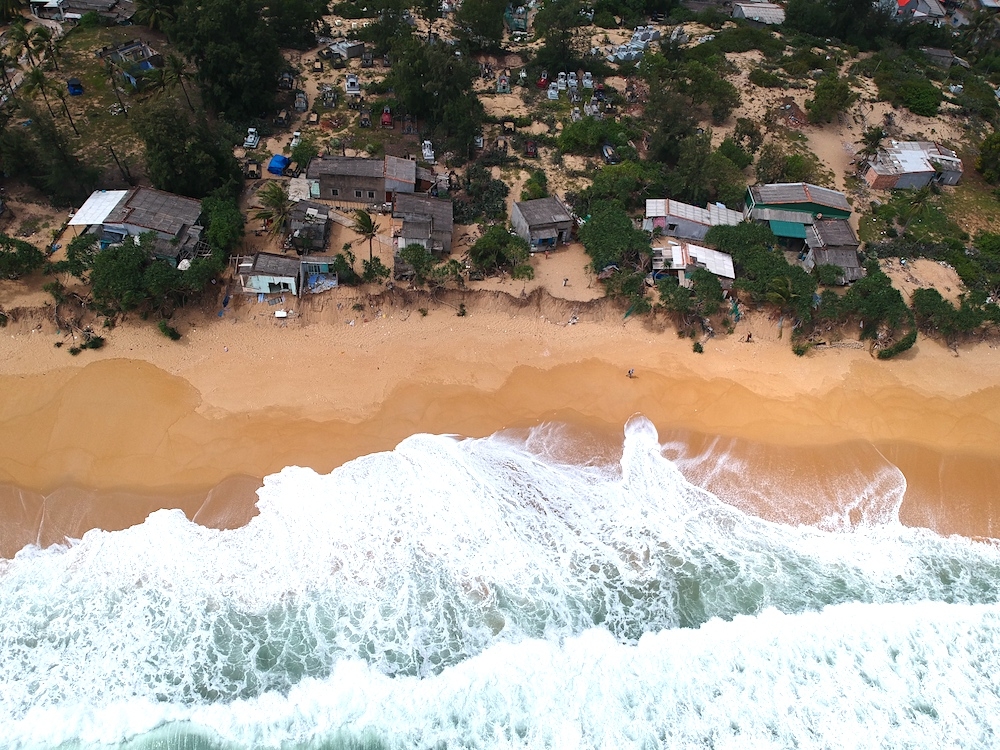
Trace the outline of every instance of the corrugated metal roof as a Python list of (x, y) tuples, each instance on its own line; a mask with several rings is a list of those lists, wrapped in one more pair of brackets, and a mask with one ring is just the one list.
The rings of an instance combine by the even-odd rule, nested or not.
[(128, 195), (108, 214), (104, 221), (111, 224), (127, 224), (171, 235), (178, 235), (184, 227), (196, 224), (201, 214), (201, 201), (150, 188), (140, 187), (128, 191)]
[(298, 259), (269, 253), (257, 253), (250, 273), (264, 275), (298, 277), (301, 263)]
[(806, 228), (804, 224), (800, 223), (775, 220), (769, 220), (769, 224), (772, 231), (776, 237), (795, 238), (802, 239), (806, 239)]
[(393, 212), (394, 218), (403, 218), (410, 221), (422, 219), (432, 219), (435, 232), (450, 232), (453, 228), (453, 205), (451, 199), (436, 198), (428, 196), (404, 193), (398, 193), (396, 197)]
[(530, 228), (539, 225), (564, 223), (571, 222), (572, 218), (567, 210), (557, 198), (553, 197), (544, 198), (514, 203)]
[(70, 226), (85, 226), (103, 224), (107, 217), (127, 194), (128, 190), (102, 190), (93, 192), (81, 207), (68, 222)]
[(733, 16), (739, 18), (743, 18), (761, 23), (773, 25), (778, 25), (784, 23), (785, 19), (785, 10), (780, 6), (766, 2), (750, 2), (746, 3), (735, 3), (733, 7)]
[(812, 214), (808, 211), (801, 211), (755, 207), (751, 211), (751, 218), (760, 221), (778, 221), (802, 224), (812, 224), (814, 220)]
[(850, 212), (851, 207), (843, 193), (808, 183), (774, 183), (754, 186), (755, 197), (759, 196), (761, 202), (768, 204), (810, 203)]
[(729, 279), (735, 279), (735, 272), (732, 257), (723, 252), (690, 243), (669, 242), (667, 246), (654, 248), (653, 270), (661, 270), (666, 266), (665, 259), (670, 258), (670, 270), (678, 271), (683, 270), (692, 265), (702, 266), (714, 274)]
[(742, 213), (714, 204), (709, 204), (705, 209), (670, 199), (646, 199), (646, 217), (652, 218), (667, 217), (674, 217), (709, 226), (739, 224), (743, 219)]
[(819, 246), (824, 247), (849, 246), (857, 247), (858, 241), (847, 220), (838, 220), (819, 220), (812, 226), (812, 230), (819, 242)]
[(380, 178), (384, 177), (385, 163), (383, 159), (373, 159), (358, 157), (325, 156), (312, 159), (307, 167), (307, 178), (314, 179), (324, 176), (346, 176)]
[(384, 175), (387, 179), (410, 184), (415, 184), (416, 180), (416, 162), (408, 159), (386, 155), (384, 163)]

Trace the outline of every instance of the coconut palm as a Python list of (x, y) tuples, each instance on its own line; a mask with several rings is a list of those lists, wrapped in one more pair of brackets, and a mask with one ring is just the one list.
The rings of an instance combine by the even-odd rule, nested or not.
[(75, 134), (78, 136), (80, 135), (68, 107), (67, 100), (67, 92), (63, 87), (56, 85), (53, 89), (54, 93), (60, 100), (62, 104), (63, 110), (67, 117)]
[(366, 240), (368, 241), (370, 254), (369, 262), (373, 261), (373, 240), (378, 234), (380, 228), (371, 215), (366, 211), (359, 209), (355, 211), (355, 220), (352, 228), (359, 236), (359, 242)]
[(51, 116), (55, 119), (55, 116), (48, 98), (48, 93), (54, 93), (54, 88), (55, 84), (49, 79), (41, 68), (33, 67), (30, 71), (25, 74), (22, 85), (22, 89), (27, 96), (32, 96), (40, 93)]
[(176, 54), (171, 53), (167, 56), (163, 70), (168, 87), (174, 84), (179, 84), (191, 111), (194, 112), (194, 108), (183, 80), (190, 78), (186, 68), (186, 62), (183, 58)]
[(904, 219), (903, 227), (904, 233), (908, 228), (914, 219), (919, 217), (929, 205), (932, 195), (930, 185), (926, 185), (912, 192), (906, 205), (901, 213), (901, 218)]
[(864, 159), (871, 159), (878, 153), (887, 134), (883, 128), (879, 125), (874, 125), (867, 128), (862, 135), (862, 139), (859, 142), (862, 148), (857, 154)]
[(27, 29), (25, 19), (22, 17), (13, 22), (7, 34), (12, 49), (15, 55), (19, 58), (22, 54), (26, 54), (32, 67), (36, 66), (33, 54), (32, 43), (32, 33)]
[(271, 222), (270, 232), (274, 235), (280, 235), (291, 214), (294, 203), (289, 199), (287, 188), (283, 183), (273, 180), (267, 182), (257, 193), (257, 199), (260, 205), (255, 211), (255, 218)]
[(52, 60), (58, 71), (58, 64), (54, 57), (52, 50), (55, 38), (50, 28), (40, 25), (33, 28), (29, 35), (29, 42), (31, 50), (40, 62), (44, 56), (46, 60)]
[(134, 22), (146, 26), (152, 30), (164, 31), (166, 26), (174, 19), (173, 8), (175, 4), (161, 0), (136, 0), (136, 10), (133, 16)]
[(0, 0), (0, 20), (7, 21), (18, 17), (22, 6), (21, 0)]
[(19, 68), (18, 56), (12, 52), (10, 46), (5, 46), (0, 49), (0, 74), (11, 98), (15, 93), (12, 81), (8, 73), (8, 69), (13, 68)]

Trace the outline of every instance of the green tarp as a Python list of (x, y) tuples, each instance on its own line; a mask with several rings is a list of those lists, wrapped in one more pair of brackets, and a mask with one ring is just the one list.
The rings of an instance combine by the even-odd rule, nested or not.
[(785, 221), (771, 220), (768, 222), (774, 235), (778, 237), (806, 239), (805, 225), (800, 223)]

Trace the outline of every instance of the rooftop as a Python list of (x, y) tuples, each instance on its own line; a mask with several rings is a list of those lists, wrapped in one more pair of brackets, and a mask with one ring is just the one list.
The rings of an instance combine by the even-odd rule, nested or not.
[(379, 178), (384, 177), (384, 160), (359, 157), (329, 156), (323, 156), (312, 159), (307, 166), (306, 174), (309, 179), (315, 179), (325, 176), (345, 176)]
[(704, 209), (696, 206), (669, 199), (648, 199), (646, 203), (646, 210), (645, 214), (647, 218), (674, 217), (709, 226), (726, 225), (737, 225), (744, 219), (742, 213), (728, 209), (724, 206), (716, 204), (710, 204)]
[(69, 226), (85, 226), (102, 224), (110, 213), (127, 194), (128, 190), (102, 190), (93, 192), (69, 221)]
[(919, 141), (904, 142), (891, 141), (889, 147), (880, 150), (876, 157), (868, 163), (877, 174), (903, 174), (927, 172), (935, 172), (934, 162), (951, 171), (963, 171), (962, 163), (956, 153), (933, 142)]
[(729, 279), (735, 279), (735, 272), (732, 257), (726, 253), (690, 243), (682, 243), (670, 241), (666, 245), (654, 248), (654, 270), (659, 264), (661, 268), (666, 267), (666, 261), (670, 260), (670, 270), (683, 270), (692, 265), (702, 266), (717, 276)]
[(428, 219), (432, 220), (435, 232), (450, 232), (453, 228), (453, 205), (451, 199), (438, 198), (417, 194), (400, 193), (396, 195), (393, 213), (394, 218), (403, 218), (408, 222), (413, 223)]
[(255, 255), (251, 271), (254, 274), (276, 276), (298, 276), (301, 265), (299, 258), (261, 252)]
[(784, 204), (811, 203), (835, 209), (851, 212), (851, 207), (843, 193), (837, 191), (807, 183), (775, 183), (754, 186), (750, 188), (755, 203), (774, 204)]
[(202, 212), (201, 202), (190, 198), (150, 188), (140, 187), (127, 191), (126, 195), (106, 217), (103, 223), (116, 224), (127, 224), (175, 236), (185, 228), (196, 224)]
[(553, 197), (538, 199), (514, 203), (527, 223), (529, 227), (548, 224), (554, 224), (568, 222), (572, 222), (572, 218), (568, 211), (558, 199)]
[(781, 6), (767, 2), (744, 2), (740, 3), (734, 3), (734, 15), (737, 8), (739, 8), (744, 18), (766, 24), (782, 24), (785, 20), (785, 10)]
[(807, 235), (807, 243), (812, 247), (835, 247), (852, 246), (856, 248), (859, 243), (848, 221), (840, 219), (824, 219), (815, 221)]

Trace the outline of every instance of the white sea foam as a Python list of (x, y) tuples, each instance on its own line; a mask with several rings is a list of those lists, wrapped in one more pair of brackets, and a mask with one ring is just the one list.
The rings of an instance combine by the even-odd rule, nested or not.
[[(156, 512), (142, 525), (120, 532), (92, 532), (67, 548), (28, 549), (0, 565), (0, 720), (9, 747), (49, 746), (66, 741), (117, 743), (169, 722), (190, 722), (240, 744), (318, 741), (337, 731), (381, 737), (409, 748), (444, 743), (490, 747), (639, 747), (714, 742), (716, 747), (824, 746), (834, 727), (899, 739), (939, 737), (948, 725), (985, 737), (996, 711), (997, 586), (1000, 554), (989, 546), (887, 523), (841, 534), (767, 523), (741, 513), (689, 483), (663, 455), (653, 425), (639, 418), (629, 423), (620, 466), (568, 465), (543, 448), (559, 431), (537, 431), (526, 441), (500, 435), (478, 441), (418, 434), (392, 452), (360, 458), (326, 476), (293, 467), (267, 479), (260, 493), (260, 514), (244, 529), (217, 532), (188, 522), (179, 512)], [(948, 690), (939, 702), (930, 687)]]

